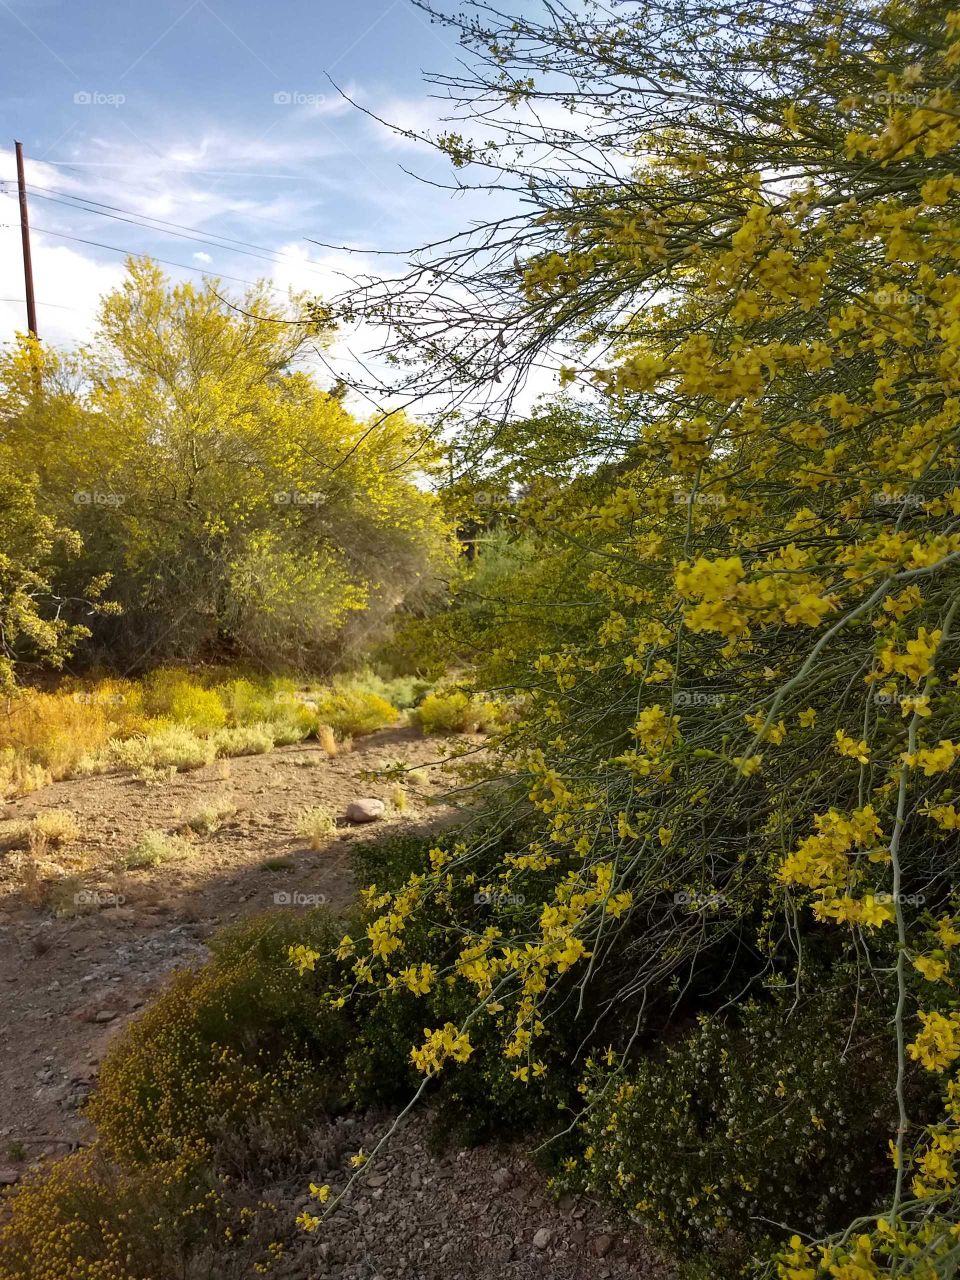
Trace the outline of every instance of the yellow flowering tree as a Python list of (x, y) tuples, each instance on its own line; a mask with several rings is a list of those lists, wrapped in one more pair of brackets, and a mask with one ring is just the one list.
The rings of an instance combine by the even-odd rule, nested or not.
[[(783, 1280), (953, 1274), (960, 1037), (955, 999), (957, 829), (952, 777), (960, 751), (960, 462), (956, 419), (960, 405), (960, 126), (957, 119), (960, 12), (940, 3), (598, 5), (588, 2), (535, 18), (471, 4), (463, 19), (420, 5), (456, 30), (470, 54), (462, 74), (439, 78), (459, 123), (435, 140), (455, 164), (458, 185), (513, 187), (524, 201), (514, 219), (471, 231), (428, 257), (429, 296), (421, 264), (404, 289), (385, 283), (376, 314), (389, 314), (405, 390), (458, 386), (461, 419), (473, 387), (482, 406), (457, 432), (458, 482), (495, 495), (538, 544), (537, 595), (495, 606), (473, 644), (482, 685), (513, 690), (520, 712), (499, 739), (496, 822), (524, 839), (490, 868), (488, 845), (439, 858), (403, 890), (425, 905), (474, 881), (498, 903), (522, 896), (527, 905), (465, 932), (447, 981), (473, 988), (477, 1009), (496, 1021), (506, 1054), (531, 1087), (550, 1037), (550, 998), (573, 987), (582, 1014), (634, 1016), (648, 997), (748, 945), (785, 980), (811, 938), (826, 935), (888, 994), (898, 1113), (889, 1178), (871, 1217), (819, 1252), (796, 1239), (778, 1265)], [(403, 960), (403, 919), (391, 897), (356, 960), (364, 982), (385, 980)], [(557, 368), (561, 396), (531, 417), (510, 410), (529, 370), (545, 361)], [(906, 1081), (915, 1072), (943, 1075), (946, 1114), (910, 1114)], [(419, 1058), (437, 1064), (431, 1030)]]
[(424, 480), (439, 459), (437, 450), (417, 447), (415, 426), (399, 412), (362, 423), (347, 411), (339, 396), (321, 389), (308, 363), (334, 331), (326, 309), (302, 295), (281, 303), (264, 283), (234, 302), (216, 282), (172, 285), (154, 263), (131, 261), (126, 282), (103, 300), (95, 340), (77, 353), (57, 352), (24, 339), (0, 352), (0, 433), (26, 473), (36, 474), (41, 510), (82, 537), (82, 551), (59, 565), (63, 592), (77, 595), (89, 579), (111, 574), (110, 598), (123, 607), (122, 622), (94, 622), (94, 642), (106, 660), (126, 661), (223, 654), (262, 664), (320, 665), (357, 635), (373, 636), (400, 603), (415, 598), (451, 555), (447, 522)]

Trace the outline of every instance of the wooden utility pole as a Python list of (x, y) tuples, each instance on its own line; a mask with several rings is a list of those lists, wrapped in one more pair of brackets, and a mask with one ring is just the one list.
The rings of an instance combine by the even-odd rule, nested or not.
[(21, 227), (25, 290), (28, 331), (32, 337), (37, 338), (36, 304), (34, 290), (26, 186), (24, 172), (23, 150), (21, 142), (16, 140), (15, 144)]

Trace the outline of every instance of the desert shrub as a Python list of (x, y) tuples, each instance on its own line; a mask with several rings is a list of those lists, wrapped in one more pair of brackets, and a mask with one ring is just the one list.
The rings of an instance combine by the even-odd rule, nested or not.
[(143, 679), (144, 709), (149, 716), (170, 721), (188, 728), (199, 734), (211, 734), (226, 724), (227, 712), (216, 691), (204, 687), (186, 672), (176, 669), (158, 668)]
[(211, 944), (215, 959), (199, 970), (180, 972), (149, 1009), (112, 1044), (101, 1068), (98, 1087), (89, 1104), (89, 1113), (106, 1148), (123, 1161), (150, 1162), (171, 1158), (185, 1148), (204, 1145), (216, 1152), (239, 1151), (238, 1137), (259, 1128), (292, 1134), (315, 1123), (323, 1108), (340, 1105), (343, 1090), (337, 1065), (345, 1050), (348, 1028), (342, 1016), (322, 1001), (322, 987), (330, 971), (321, 964), (303, 980), (289, 960), (289, 945), (306, 942), (327, 954), (336, 943), (336, 930), (322, 911), (297, 916), (280, 911), (248, 921), (220, 934)]
[(295, 745), (318, 731), (316, 714), (302, 704), (290, 703), (283, 703), (275, 705), (262, 723), (270, 732), (276, 746)]
[(430, 682), (415, 676), (383, 676), (367, 666), (359, 671), (335, 676), (332, 683), (335, 691), (345, 693), (374, 694), (401, 710), (407, 710), (417, 704), (430, 687)]
[(250, 724), (221, 729), (213, 740), (217, 755), (231, 757), (268, 753), (274, 747), (274, 737), (268, 726), (261, 724)]
[(33, 763), (16, 753), (12, 747), (0, 748), (0, 799), (5, 799), (12, 796), (28, 794), (47, 784), (52, 778), (50, 772), (41, 765)]
[(427, 695), (414, 713), (414, 718), (424, 734), (440, 734), (456, 732), (488, 731), (502, 719), (502, 711), (492, 702), (473, 696), (462, 690), (452, 690), (445, 692), (434, 692)]
[(299, 814), (297, 820), (297, 835), (309, 841), (312, 849), (318, 849), (328, 840), (336, 834), (337, 828), (335, 819), (331, 812), (324, 806), (315, 806), (302, 810)]
[[(109, 592), (124, 612), (116, 622), (84, 609), (94, 651), (126, 665), (150, 653), (164, 662), (195, 661), (230, 648), (263, 663), (321, 669), (353, 644), (351, 624), (369, 641), (404, 599), (415, 599), (454, 552), (437, 497), (421, 480), (435, 463), (436, 449), (410, 448), (417, 429), (398, 411), (368, 430), (302, 366), (302, 353), (333, 330), (304, 296), (276, 305), (266, 284), (249, 288), (241, 305), (246, 317), (209, 282), (197, 287), (171, 283), (154, 263), (137, 260), (122, 286), (105, 297), (95, 342), (70, 353), (33, 343), (0, 352), (0, 534), (12, 536), (10, 569), (0, 560), (0, 642), (17, 634), (17, 656), (34, 657), (40, 649), (56, 662), (77, 637), (67, 623), (88, 584), (109, 575)], [(84, 505), (73, 498), (81, 491), (107, 492), (116, 502)], [(190, 706), (191, 723), (208, 728), (212, 704)], [(61, 541), (57, 598), (45, 571)], [(7, 581), (19, 607), (5, 609)]]
[(687, 1254), (710, 1249), (712, 1275), (739, 1275), (749, 1249), (764, 1246), (779, 1223), (803, 1233), (825, 1234), (874, 1206), (897, 1119), (893, 1090), (895, 1067), (889, 1053), (889, 1033), (878, 1013), (865, 1000), (857, 1010), (853, 997), (834, 987), (795, 1009), (792, 993), (768, 1003), (751, 1003), (724, 1019), (704, 1015), (681, 1037), (623, 1072), (599, 1063), (590, 1070), (583, 1138), (587, 1154), (581, 1165), (586, 1186), (609, 1197)]
[(48, 1168), (31, 1171), (7, 1198), (0, 1226), (0, 1274), (7, 1280), (153, 1280), (162, 1275), (185, 1274), (186, 1257), (224, 1221), (222, 1184), (207, 1171), (197, 1153), (185, 1150), (144, 1170), (121, 1170), (106, 1160), (96, 1146), (63, 1158)]
[(56, 846), (77, 840), (80, 835), (80, 827), (74, 814), (68, 810), (49, 810), (40, 813), (29, 824), (30, 834), (38, 836), (51, 845)]
[(398, 710), (379, 694), (357, 691), (321, 690), (315, 697), (318, 720), (332, 728), (339, 738), (358, 736), (371, 733), (396, 723), (400, 717)]
[(275, 678), (256, 682), (247, 678), (237, 678), (216, 686), (216, 693), (225, 709), (230, 726), (258, 725), (270, 729), (275, 745), (291, 745), (304, 739), (316, 730), (316, 714), (296, 696), (293, 681)]
[(127, 869), (146, 869), (165, 862), (189, 856), (195, 851), (194, 847), (187, 839), (156, 829), (150, 829), (143, 833), (124, 856), (124, 864)]
[(104, 703), (81, 701), (70, 695), (45, 693), (30, 690), (22, 692), (9, 701), (0, 719), (0, 745), (13, 751), (29, 763), (41, 765), (56, 779), (66, 776), (82, 756), (96, 753), (105, 746), (115, 727)]
[(215, 747), (213, 740), (198, 737), (194, 732), (182, 725), (158, 725), (147, 736), (140, 735), (126, 739), (111, 740), (109, 746), (112, 759), (122, 767), (137, 770), (148, 768), (159, 770), (173, 768), (186, 771), (203, 767), (211, 763), (214, 757)]
[(179, 825), (181, 831), (190, 830), (200, 834), (209, 835), (216, 831), (225, 819), (236, 813), (236, 805), (227, 800), (215, 800), (207, 804), (201, 805), (184, 816)]
[(338, 746), (335, 733), (333, 729), (330, 725), (322, 723), (317, 725), (316, 735), (317, 740), (325, 754), (331, 758), (335, 757), (338, 753)]

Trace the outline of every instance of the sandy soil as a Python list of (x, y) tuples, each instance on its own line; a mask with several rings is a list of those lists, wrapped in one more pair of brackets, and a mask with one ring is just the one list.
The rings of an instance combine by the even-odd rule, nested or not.
[[(442, 763), (450, 744), (396, 728), (358, 739), (352, 752), (330, 759), (315, 742), (288, 747), (175, 776), (170, 782), (149, 785), (126, 773), (58, 782), (6, 805), (0, 828), (0, 912), (0, 1150), (1, 1182), (44, 1156), (59, 1155), (90, 1135), (77, 1109), (90, 1089), (107, 1043), (164, 982), (174, 968), (203, 961), (207, 936), (225, 923), (275, 906), (275, 895), (288, 895), (293, 911), (311, 895), (339, 907), (351, 899), (350, 850), (353, 841), (382, 837), (387, 831), (443, 823), (453, 811), (430, 801), (452, 783)], [(339, 817), (349, 802), (367, 796), (389, 799), (395, 781), (365, 776), (400, 761), (423, 772), (404, 784), (409, 809), (363, 826), (345, 826), (317, 851), (296, 834), (300, 810), (320, 804)], [(175, 830), (184, 819), (212, 803), (236, 808), (211, 835), (194, 835), (190, 855), (139, 871), (117, 871), (122, 856), (146, 829)], [(24, 883), (24, 855), (9, 847), (13, 834), (35, 815), (50, 809), (68, 809), (80, 823), (81, 839), (49, 852), (40, 865), (45, 877), (39, 895)]]

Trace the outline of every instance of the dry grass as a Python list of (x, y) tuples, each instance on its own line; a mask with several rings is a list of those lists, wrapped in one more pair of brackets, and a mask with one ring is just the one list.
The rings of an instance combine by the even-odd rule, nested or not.
[(136, 843), (127, 853), (124, 860), (125, 869), (132, 870), (149, 868), (165, 862), (189, 856), (194, 850), (193, 844), (181, 836), (168, 833), (158, 829), (150, 829), (143, 833)]
[(297, 836), (309, 840), (311, 848), (315, 850), (320, 848), (331, 838), (336, 834), (337, 829), (335, 819), (328, 809), (322, 806), (316, 806), (302, 810), (298, 816), (297, 825)]
[(219, 829), (225, 819), (234, 815), (238, 807), (232, 802), (224, 798), (214, 798), (211, 802), (198, 808), (184, 817), (176, 829), (181, 832), (192, 831), (200, 835), (210, 835)]
[(41, 836), (47, 846), (58, 847), (76, 841), (81, 836), (81, 829), (75, 816), (71, 811), (52, 809), (39, 814), (30, 822), (28, 830), (31, 837)]
[(328, 757), (333, 758), (337, 756), (340, 750), (333, 728), (329, 725), (325, 723), (321, 723), (317, 726), (316, 733), (316, 737), (319, 744)]
[(268, 726), (261, 724), (251, 724), (222, 729), (218, 732), (213, 740), (217, 755), (232, 757), (260, 754), (265, 754), (274, 748), (274, 738)]

